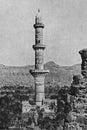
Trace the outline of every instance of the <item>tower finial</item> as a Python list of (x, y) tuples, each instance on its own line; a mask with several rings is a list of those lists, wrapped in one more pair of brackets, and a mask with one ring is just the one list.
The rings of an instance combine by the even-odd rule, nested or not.
[(38, 13), (37, 11), (36, 17), (41, 17), (40, 14), (41, 16), (40, 12), (40, 8), (38, 8)]
[(38, 7), (38, 13), (40, 13), (40, 9)]
[(40, 14), (40, 10), (39, 8), (35, 18), (35, 23), (42, 23), (41, 12)]

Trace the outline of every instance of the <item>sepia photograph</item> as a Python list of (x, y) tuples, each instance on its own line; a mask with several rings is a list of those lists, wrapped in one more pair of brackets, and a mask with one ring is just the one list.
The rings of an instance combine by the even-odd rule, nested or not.
[(0, 130), (87, 130), (87, 0), (0, 0)]

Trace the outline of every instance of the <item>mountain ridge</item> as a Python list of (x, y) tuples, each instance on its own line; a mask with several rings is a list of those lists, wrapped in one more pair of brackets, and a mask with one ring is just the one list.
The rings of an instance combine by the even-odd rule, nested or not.
[[(31, 75), (29, 71), (34, 68), (34, 65), (28, 65), (19, 67), (21, 66), (6, 66), (2, 64), (0, 64), (0, 87), (8, 85), (6, 86), (15, 86), (19, 85), (27, 87), (34, 86), (34, 79), (32, 75)], [(61, 83), (63, 85), (70, 85), (70, 82), (71, 84), (73, 74), (80, 74), (81, 72), (81, 65), (79, 64), (74, 65), (70, 66), (62, 66), (58, 65), (54, 62), (52, 61), (47, 62), (45, 65), (44, 63), (44, 68), (49, 70), (50, 71), (48, 75), (46, 76), (45, 80), (45, 84), (46, 86), (49, 82), (50, 83), (54, 82), (55, 85)]]

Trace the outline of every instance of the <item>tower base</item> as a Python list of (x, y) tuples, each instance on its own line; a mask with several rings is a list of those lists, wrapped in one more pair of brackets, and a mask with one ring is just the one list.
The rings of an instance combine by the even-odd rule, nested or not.
[(40, 106), (43, 105), (43, 101), (45, 100), (44, 91), (44, 83), (45, 75), (50, 72), (47, 70), (30, 70), (30, 73), (33, 75), (35, 84), (35, 99), (36, 105)]

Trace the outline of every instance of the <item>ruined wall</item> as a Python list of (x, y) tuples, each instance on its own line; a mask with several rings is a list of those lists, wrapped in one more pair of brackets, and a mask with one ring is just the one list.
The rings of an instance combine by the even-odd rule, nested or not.
[(84, 78), (87, 80), (87, 49), (84, 49), (80, 51), (79, 52), (81, 56), (82, 61), (81, 66), (81, 72)]

